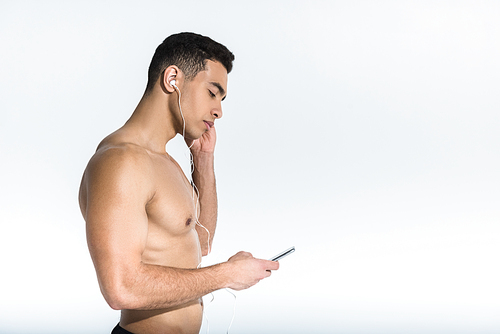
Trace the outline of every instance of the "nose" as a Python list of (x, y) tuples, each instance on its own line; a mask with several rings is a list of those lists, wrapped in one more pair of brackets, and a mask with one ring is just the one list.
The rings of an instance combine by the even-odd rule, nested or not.
[(214, 118), (218, 119), (222, 117), (222, 109), (220, 105), (218, 108), (214, 108), (211, 113)]

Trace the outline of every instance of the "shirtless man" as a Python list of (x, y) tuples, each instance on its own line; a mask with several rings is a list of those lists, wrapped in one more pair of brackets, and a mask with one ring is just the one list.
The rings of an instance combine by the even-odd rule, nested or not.
[[(248, 288), (278, 269), (279, 263), (255, 258), (250, 253), (239, 252), (223, 263), (199, 269), (202, 256), (209, 254), (216, 226), (217, 206), (215, 179), (213, 166), (216, 135), (214, 121), (222, 117), (221, 102), (226, 96), (228, 74), (231, 70), (234, 56), (226, 47), (206, 37), (189, 33), (169, 36), (157, 49), (149, 67), (147, 90), (132, 115), (125, 125), (104, 139), (99, 145), (84, 173), (79, 194), (80, 207), (86, 223), (88, 245), (103, 296), (112, 308), (121, 311), (121, 320), (112, 333), (156, 334), (161, 333), (199, 333), (202, 321), (202, 296), (219, 289), (228, 288), (239, 290)], [(194, 166), (192, 177), (194, 188), (177, 163), (165, 150), (167, 142), (178, 134), (183, 135), (192, 153)]]

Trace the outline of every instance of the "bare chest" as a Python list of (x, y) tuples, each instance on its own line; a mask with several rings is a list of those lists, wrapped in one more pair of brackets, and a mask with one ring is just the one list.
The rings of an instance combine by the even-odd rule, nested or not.
[(146, 262), (170, 266), (190, 268), (197, 266), (201, 257), (198, 235), (195, 228), (199, 208), (197, 206), (197, 196), (185, 175), (177, 164), (168, 157), (159, 157), (153, 160), (155, 165), (153, 179), (155, 186), (155, 194), (146, 207), (148, 219), (148, 235), (146, 247), (143, 257)]

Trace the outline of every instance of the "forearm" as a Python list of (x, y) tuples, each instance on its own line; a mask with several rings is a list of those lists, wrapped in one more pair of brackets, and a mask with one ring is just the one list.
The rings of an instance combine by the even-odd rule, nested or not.
[(112, 266), (104, 263), (96, 266), (101, 290), (107, 302), (113, 309), (120, 310), (126, 309), (139, 310), (162, 309), (185, 305), (190, 302), (196, 300), (209, 293), (224, 288), (239, 290), (251, 287), (262, 279), (271, 276), (271, 270), (276, 270), (280, 267), (278, 262), (254, 258), (250, 253), (240, 252), (233, 256), (226, 262), (199, 269), (185, 269), (140, 263), (136, 265), (126, 264)]
[(169, 308), (185, 304), (198, 299), (211, 292), (227, 287), (228, 283), (228, 276), (224, 263), (199, 269), (182, 269), (141, 263), (134, 269), (124, 270), (121, 275), (115, 275), (116, 279), (110, 279), (109, 275), (107, 279), (101, 280), (101, 289), (107, 301), (113, 309), (130, 309), (141, 310)]
[(193, 181), (198, 191), (200, 212), (199, 221), (209, 232), (209, 236), (206, 230), (198, 226), (197, 225), (197, 230), (202, 248), (202, 252), (204, 255), (208, 254), (208, 250), (211, 246), (216, 228), (217, 216), (217, 202), (216, 183), (214, 169), (214, 157), (213, 153), (204, 153), (193, 156), (194, 169), (192, 175)]

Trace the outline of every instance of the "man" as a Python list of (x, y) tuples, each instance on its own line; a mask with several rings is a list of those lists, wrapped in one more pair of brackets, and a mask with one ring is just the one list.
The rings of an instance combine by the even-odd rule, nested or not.
[[(80, 207), (86, 223), (88, 245), (103, 296), (112, 308), (121, 311), (121, 320), (112, 333), (156, 334), (161, 333), (198, 333), (202, 322), (202, 296), (222, 288), (239, 290), (248, 288), (278, 269), (279, 263), (255, 258), (250, 253), (239, 252), (226, 262), (199, 269), (201, 257), (209, 253), (216, 226), (217, 206), (215, 179), (213, 166), (216, 135), (214, 121), (222, 117), (221, 101), (225, 99), (227, 88), (227, 76), (231, 69), (234, 56), (226, 47), (206, 37), (189, 32), (169, 36), (157, 49), (149, 66), (147, 90), (132, 115), (125, 125), (104, 139), (99, 145), (84, 173), (79, 194)], [(165, 150), (166, 143), (178, 134), (182, 134), (191, 150), (194, 167), (192, 174), (193, 186), (188, 180), (177, 163)]]

